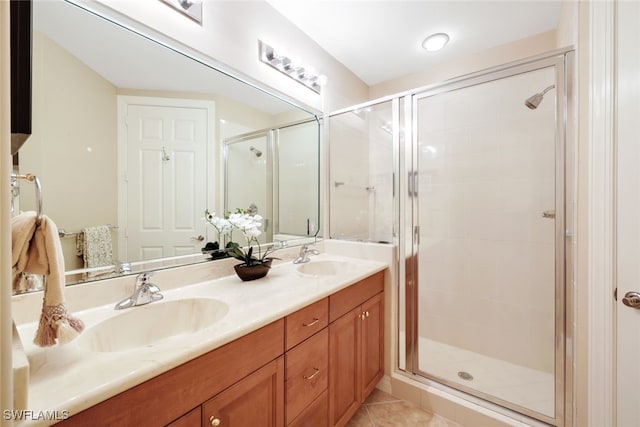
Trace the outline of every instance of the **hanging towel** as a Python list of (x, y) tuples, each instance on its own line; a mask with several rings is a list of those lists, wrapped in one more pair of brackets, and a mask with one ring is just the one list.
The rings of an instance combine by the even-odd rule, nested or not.
[(110, 227), (106, 224), (101, 226), (89, 227), (85, 228), (78, 234), (76, 244), (76, 252), (79, 256), (83, 256), (85, 268), (89, 268), (107, 266), (113, 264), (113, 253)]
[(45, 279), (43, 305), (38, 328), (34, 341), (36, 345), (44, 347), (69, 342), (79, 334), (84, 328), (84, 323), (67, 312), (64, 301), (65, 272), (63, 255), (57, 227), (53, 221), (46, 216), (42, 216), (40, 224), (36, 226), (36, 212), (26, 212), (11, 218), (12, 234), (12, 273), (14, 278), (22, 273), (44, 275)]

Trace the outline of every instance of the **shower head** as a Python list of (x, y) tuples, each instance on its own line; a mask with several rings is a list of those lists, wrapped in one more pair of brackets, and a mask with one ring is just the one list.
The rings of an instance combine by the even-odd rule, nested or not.
[(259, 150), (256, 148), (252, 146), (250, 146), (249, 150), (255, 154), (258, 158), (262, 156), (263, 153)]
[(542, 92), (534, 94), (534, 95), (526, 99), (524, 103), (529, 109), (536, 109), (543, 99), (544, 95), (550, 90), (556, 87), (554, 86), (556, 85), (551, 85), (544, 89)]

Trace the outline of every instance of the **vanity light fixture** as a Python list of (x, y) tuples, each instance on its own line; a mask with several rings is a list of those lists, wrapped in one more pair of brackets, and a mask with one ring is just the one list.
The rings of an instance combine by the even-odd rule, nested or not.
[(422, 43), (422, 47), (426, 50), (432, 52), (438, 51), (444, 47), (449, 41), (449, 35), (445, 33), (437, 33), (431, 35), (424, 39)]
[(184, 14), (198, 23), (202, 24), (202, 6), (203, 0), (160, 0), (169, 5), (180, 12)]
[(319, 94), (323, 85), (326, 83), (326, 76), (320, 75), (311, 67), (303, 64), (297, 59), (293, 59), (276, 50), (264, 42), (259, 39), (259, 57), (260, 61), (272, 67)]

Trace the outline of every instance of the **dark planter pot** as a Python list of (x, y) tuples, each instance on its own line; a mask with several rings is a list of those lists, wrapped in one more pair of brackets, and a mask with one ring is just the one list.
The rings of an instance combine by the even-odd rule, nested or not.
[(235, 265), (234, 269), (239, 278), (243, 281), (249, 281), (258, 279), (266, 276), (270, 270), (272, 259), (268, 259), (261, 263), (248, 266), (244, 263)]

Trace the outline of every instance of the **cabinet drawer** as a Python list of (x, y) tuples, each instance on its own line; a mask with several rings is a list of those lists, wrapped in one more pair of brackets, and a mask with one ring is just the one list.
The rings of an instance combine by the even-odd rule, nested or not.
[(202, 415), (201, 406), (198, 407), (169, 424), (167, 427), (189, 427), (200, 426), (202, 421)]
[(297, 311), (286, 317), (286, 350), (289, 350), (323, 328), (327, 326), (328, 322), (328, 298), (327, 297), (302, 309)]
[(321, 395), (296, 418), (287, 427), (328, 427), (328, 392), (326, 389)]
[(332, 322), (361, 304), (372, 297), (384, 290), (384, 272), (381, 271), (358, 282), (330, 296), (329, 309), (329, 321)]
[(286, 353), (285, 359), (286, 369), (286, 382), (285, 386), (286, 394), (286, 424), (290, 423), (328, 387), (328, 332), (326, 328), (320, 332)]

